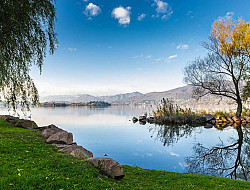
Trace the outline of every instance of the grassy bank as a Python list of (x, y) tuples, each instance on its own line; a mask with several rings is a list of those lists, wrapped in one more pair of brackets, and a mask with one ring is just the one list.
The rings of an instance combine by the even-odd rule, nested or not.
[(45, 144), (40, 136), (38, 131), (34, 131), (30, 130), (12, 127), (12, 125), (4, 121), (0, 120), (0, 189), (56, 189), (123, 189), (208, 189), (250, 189), (250, 183), (237, 180), (232, 180), (225, 178), (213, 177), (202, 175), (181, 174), (164, 171), (149, 170), (128, 166), (123, 166), (126, 175), (124, 179), (120, 180), (114, 180), (100, 174), (96, 168), (82, 160), (77, 159), (65, 154), (57, 152), (57, 148), (51, 145)]

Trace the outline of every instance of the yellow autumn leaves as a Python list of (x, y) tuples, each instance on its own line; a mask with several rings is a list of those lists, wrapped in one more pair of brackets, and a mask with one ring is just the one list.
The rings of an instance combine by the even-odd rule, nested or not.
[(242, 55), (250, 57), (250, 24), (249, 22), (245, 22), (242, 18), (240, 18), (236, 21), (232, 20), (233, 19), (225, 20), (221, 20), (221, 19), (214, 22), (212, 26), (212, 37), (215, 38), (222, 53), (229, 57), (233, 57), (235, 58)]

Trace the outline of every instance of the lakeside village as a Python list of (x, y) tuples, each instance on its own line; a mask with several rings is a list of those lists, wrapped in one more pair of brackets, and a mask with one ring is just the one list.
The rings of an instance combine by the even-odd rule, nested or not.
[(39, 104), (38, 107), (68, 107), (66, 106), (71, 107), (86, 107), (84, 106), (89, 107), (107, 107), (112, 105), (106, 102), (98, 101), (91, 101), (89, 102), (85, 103), (79, 102), (81, 103), (70, 103), (60, 102), (62, 103), (58, 102), (44, 102)]

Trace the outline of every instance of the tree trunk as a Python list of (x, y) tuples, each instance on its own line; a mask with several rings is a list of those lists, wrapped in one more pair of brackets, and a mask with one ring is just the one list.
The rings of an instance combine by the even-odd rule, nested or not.
[(240, 98), (238, 98), (237, 101), (237, 110), (236, 115), (237, 117), (241, 117), (242, 109), (242, 102)]

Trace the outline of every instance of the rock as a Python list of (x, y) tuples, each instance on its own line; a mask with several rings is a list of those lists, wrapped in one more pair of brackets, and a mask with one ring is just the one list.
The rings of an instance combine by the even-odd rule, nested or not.
[(206, 120), (206, 122), (208, 122), (216, 118), (213, 117), (213, 115), (209, 114), (204, 114), (203, 116)]
[(246, 121), (246, 123), (250, 123), (250, 116), (245, 116), (243, 117)]
[(154, 119), (156, 118), (152, 117), (148, 117), (147, 120), (147, 122), (151, 124), (154, 123)]
[(216, 120), (214, 119), (208, 122), (211, 122), (209, 123), (216, 124)]
[(49, 137), (46, 141), (47, 143), (51, 144), (55, 143), (53, 144), (72, 144), (73, 142), (73, 134), (65, 131), (61, 131), (57, 132), (53, 134), (50, 136)]
[(20, 119), (15, 123), (16, 128), (17, 127), (28, 129), (34, 129), (38, 128), (37, 124), (33, 121), (30, 120)]
[(241, 118), (241, 122), (242, 124), (246, 124), (247, 122), (245, 118), (243, 118), (245, 117)]
[(146, 116), (140, 116), (139, 119), (139, 121), (146, 121)]
[(146, 123), (146, 121), (144, 120), (140, 121), (139, 122), (140, 125), (145, 125)]
[(248, 128), (250, 129), (250, 123), (248, 123), (243, 126), (243, 127)]
[(232, 117), (232, 119), (236, 124), (240, 124), (241, 122), (240, 118), (236, 116)]
[(67, 145), (69, 144), (51, 144), (59, 148), (65, 148), (73, 145), (77, 145), (77, 143), (75, 141), (74, 143)]
[(205, 124), (204, 128), (209, 129), (213, 128), (213, 125), (209, 123), (206, 123), (206, 126)]
[(133, 117), (132, 120), (135, 124), (138, 120), (136, 117)]
[(72, 144), (74, 145), (67, 146), (64, 148), (58, 151), (70, 154), (75, 157), (77, 158), (81, 158), (84, 159), (93, 157), (93, 153), (87, 150), (81, 146), (76, 145), (78, 144)]
[(14, 117), (9, 115), (0, 115), (0, 118), (5, 120), (5, 121), (9, 122), (13, 124), (17, 123), (19, 119), (18, 117)]
[(43, 137), (47, 138), (51, 136), (51, 135), (55, 133), (53, 130), (49, 129), (44, 129), (41, 134)]
[(235, 122), (229, 117), (227, 117), (227, 123), (231, 125)]
[(73, 151), (69, 154), (71, 155), (75, 157), (75, 158), (86, 159), (90, 158), (86, 153), (86, 152), (80, 149), (77, 149)]
[(41, 135), (46, 138), (48, 138), (53, 134), (60, 132), (66, 132), (66, 133), (68, 132), (64, 130), (55, 126), (56, 125), (50, 124), (52, 125), (41, 127), (39, 127), (39, 130), (43, 129), (42, 130), (42, 131)]
[(107, 175), (112, 178), (116, 179), (120, 179), (124, 177), (125, 175), (122, 167), (119, 163), (114, 160), (110, 158), (98, 157), (94, 157), (96, 158), (89, 158), (87, 161), (98, 168), (99, 169)]

